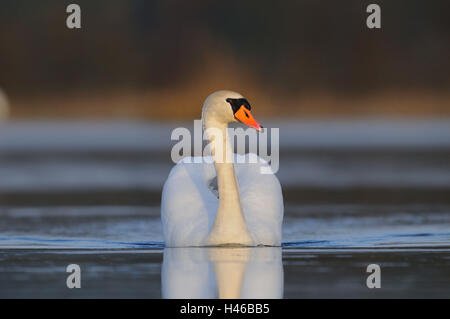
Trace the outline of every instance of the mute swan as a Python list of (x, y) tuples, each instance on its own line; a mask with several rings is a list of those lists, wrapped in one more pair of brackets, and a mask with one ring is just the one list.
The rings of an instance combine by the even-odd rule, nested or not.
[[(249, 102), (241, 95), (231, 91), (217, 91), (205, 99), (202, 111), (202, 122), (205, 133), (212, 146), (212, 156), (201, 158), (201, 162), (194, 158), (185, 158), (173, 167), (163, 187), (161, 209), (161, 215), (165, 245), (169, 247), (237, 245), (250, 246), (264, 245), (271, 246), (281, 246), (281, 228), (283, 216), (283, 201), (280, 183), (274, 174), (262, 174), (260, 167), (270, 168), (266, 161), (258, 158), (258, 163), (249, 163), (248, 155), (233, 154), (227, 135), (228, 123), (239, 121), (259, 131), (261, 127), (251, 115)], [(213, 185), (217, 182), (218, 195)], [(211, 132), (221, 133), (220, 135), (207, 134)]]

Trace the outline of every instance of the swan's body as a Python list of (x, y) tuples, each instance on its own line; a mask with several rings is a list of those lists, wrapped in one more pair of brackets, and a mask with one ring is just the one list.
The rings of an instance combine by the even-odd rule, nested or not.
[[(189, 163), (188, 159), (184, 159), (173, 168), (164, 186), (162, 208), (162, 217), (165, 241), (166, 245), (170, 247), (191, 246), (198, 246), (207, 245), (206, 240), (212, 229), (216, 219), (219, 202), (214, 191), (214, 186), (209, 186), (215, 183), (216, 173), (214, 164), (204, 163)], [(260, 174), (259, 167), (266, 164), (234, 163), (241, 197), (246, 199), (241, 203), (245, 221), (252, 242), (245, 245), (264, 245), (279, 246), (281, 242), (281, 226), (283, 215), (283, 204), (280, 185), (274, 174)], [(234, 243), (238, 244), (239, 234), (235, 234), (236, 238), (230, 238), (229, 244)], [(235, 158), (243, 156), (235, 154)], [(220, 244), (228, 244), (224, 242)]]
[[(235, 113), (228, 103), (247, 101), (239, 94), (229, 91), (220, 91), (208, 96), (203, 107), (202, 119), (205, 130), (215, 129), (222, 133), (222, 138), (216, 139), (210, 134), (210, 141), (215, 143), (212, 150), (213, 157), (205, 158), (199, 163), (192, 158), (185, 158), (172, 169), (164, 186), (161, 205), (163, 232), (166, 246), (171, 247), (202, 246), (235, 245), (244, 245), (249, 246), (262, 245), (281, 246), (281, 227), (283, 215), (283, 201), (280, 184), (274, 174), (262, 174), (260, 168), (269, 165), (260, 158), (256, 164), (236, 159), (248, 159), (248, 155), (233, 155), (234, 160), (219, 161), (217, 155), (221, 149), (225, 158), (231, 159), (232, 150), (228, 140), (226, 131), (228, 123), (235, 121)], [(245, 112), (244, 120), (253, 127), (260, 129), (259, 125), (251, 116), (248, 108), (240, 107), (239, 112)]]

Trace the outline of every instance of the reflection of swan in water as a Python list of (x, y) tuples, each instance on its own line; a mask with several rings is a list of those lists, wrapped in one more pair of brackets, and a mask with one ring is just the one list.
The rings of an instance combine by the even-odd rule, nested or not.
[(248, 299), (255, 298), (283, 298), (283, 271), (280, 247), (252, 247), (226, 248), (222, 247), (200, 248), (165, 248), (162, 272), (162, 298), (197, 298), (201, 299), (208, 298), (244, 298)]

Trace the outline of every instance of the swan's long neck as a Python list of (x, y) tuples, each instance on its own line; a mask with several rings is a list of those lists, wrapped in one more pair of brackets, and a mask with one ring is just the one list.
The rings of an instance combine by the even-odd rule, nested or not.
[[(251, 245), (252, 241), (247, 228), (241, 205), (241, 199), (237, 180), (234, 168), (233, 151), (228, 139), (227, 127), (227, 123), (223, 123), (204, 113), (204, 127), (212, 147), (211, 152), (214, 158), (214, 163), (217, 175), (217, 179), (219, 196), (219, 203), (215, 221), (207, 240), (208, 244), (213, 245), (237, 244), (242, 245)], [(210, 131), (218, 133), (219, 134), (211, 137)]]

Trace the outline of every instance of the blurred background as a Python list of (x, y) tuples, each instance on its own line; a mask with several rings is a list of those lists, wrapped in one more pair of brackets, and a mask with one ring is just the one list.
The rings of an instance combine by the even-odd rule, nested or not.
[(366, 22), (368, 1), (350, 0), (343, 2), (292, 1), (281, 3), (270, 1), (91, 1), (78, 1), (81, 11), (81, 29), (68, 29), (66, 25), (68, 1), (42, 0), (38, 2), (0, 0), (0, 117), (10, 120), (0, 124), (0, 202), (7, 204), (92, 203), (159, 204), (160, 191), (170, 169), (171, 130), (181, 125), (191, 127), (193, 119), (199, 119), (203, 102), (207, 95), (219, 89), (235, 90), (247, 97), (253, 106), (255, 117), (267, 127), (280, 127), (280, 177), (287, 199), (323, 202), (357, 200), (367, 197), (395, 201), (408, 198), (448, 199), (450, 183), (450, 25), (448, 1), (378, 1), (381, 8), (381, 29), (367, 29)]
[[(448, 1), (378, 1), (381, 8), (381, 29), (367, 29), (366, 22), (368, 1), (350, 0), (343, 2), (292, 1), (280, 3), (269, 1), (104, 1), (78, 1), (81, 11), (81, 29), (68, 29), (66, 25), (68, 1), (50, 1), (0, 0), (0, 117), (11, 120), (0, 125), (0, 173), (0, 200), (8, 204), (41, 201), (63, 200), (64, 196), (35, 196), (37, 190), (51, 194), (67, 191), (67, 202), (121, 202), (120, 197), (112, 195), (111, 188), (123, 195), (125, 204), (159, 203), (160, 190), (171, 166), (170, 151), (175, 142), (170, 140), (171, 129), (180, 125), (191, 127), (193, 119), (200, 119), (202, 103), (208, 94), (220, 89), (236, 90), (246, 96), (254, 108), (254, 115), (265, 127), (280, 127), (280, 176), (287, 198), (327, 201), (347, 190), (346, 199), (354, 200), (352, 191), (368, 188), (376, 190), (368, 197), (382, 194), (416, 198), (423, 196), (446, 198), (450, 187), (450, 25)], [(84, 194), (104, 194), (88, 199)], [(399, 187), (410, 192), (398, 192)]]
[(254, 108), (254, 115), (264, 126), (280, 128), (280, 170), (278, 174), (288, 200), (325, 202), (373, 199), (393, 201), (426, 199), (448, 201), (450, 184), (450, 25), (448, 1), (377, 1), (381, 8), (381, 29), (368, 29), (366, 25), (368, 1), (350, 0), (343, 2), (305, 0), (276, 3), (272, 1), (82, 1), (77, 2), (81, 9), (81, 29), (68, 29), (66, 25), (68, 1), (42, 0), (38, 2), (1, 0), (0, 21), (0, 116), (5, 120), (0, 125), (0, 202), (10, 205), (64, 203), (159, 204), (161, 189), (171, 167), (170, 151), (175, 142), (170, 140), (171, 129), (181, 126), (192, 127), (192, 120), (200, 118), (203, 101), (212, 92), (222, 89), (236, 90), (246, 96)]
[(0, 15), (0, 85), (11, 99), (11, 118), (81, 118), (189, 119), (199, 116), (203, 99), (216, 89), (231, 89), (242, 93), (255, 105), (258, 115), (274, 117), (389, 115), (388, 116), (450, 116), (450, 26), (448, 1), (438, 0), (431, 5), (424, 1), (377, 1), (382, 10), (382, 28), (369, 30), (366, 26), (366, 8), (370, 1), (350, 0), (343, 2), (292, 1), (280, 3), (269, 1), (167, 1), (121, 0), (77, 1), (81, 8), (82, 26), (80, 30), (66, 28), (66, 8), (70, 1), (42, 0), (37, 2), (2, 0)]

